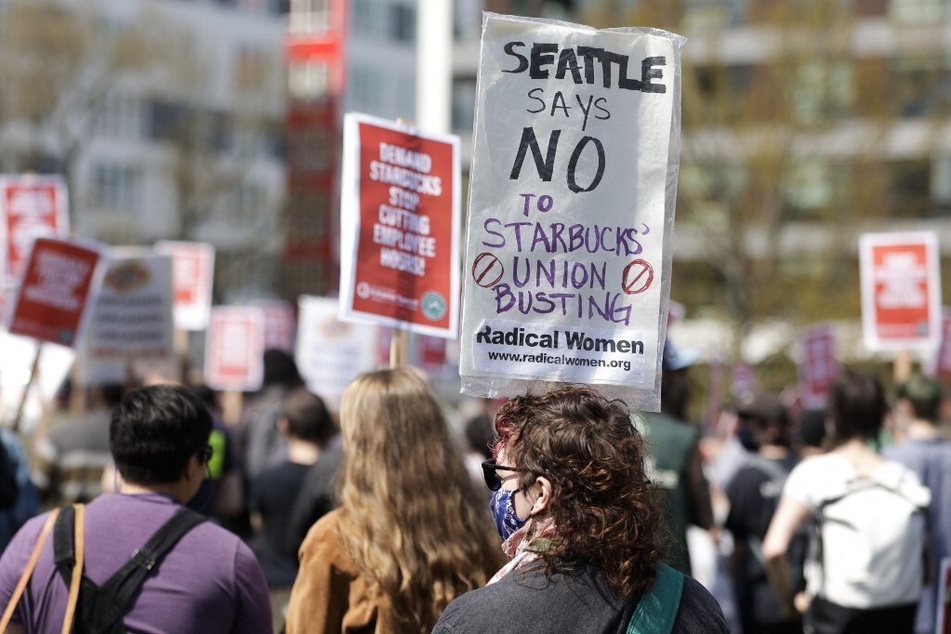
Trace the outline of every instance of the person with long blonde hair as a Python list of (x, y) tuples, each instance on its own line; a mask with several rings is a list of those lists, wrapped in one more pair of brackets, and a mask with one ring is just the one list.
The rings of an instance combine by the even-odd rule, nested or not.
[(484, 585), (501, 564), (502, 554), (483, 497), (479, 495), (450, 436), (449, 429), (438, 403), (424, 380), (410, 369), (397, 368), (364, 373), (352, 381), (343, 392), (339, 416), (345, 457), (339, 484), (340, 507), (319, 520), (310, 530), (299, 552), (300, 570), (291, 592), (285, 623), (286, 634), (329, 632), (374, 632), (378, 633), (429, 632), (449, 601), (467, 591)]

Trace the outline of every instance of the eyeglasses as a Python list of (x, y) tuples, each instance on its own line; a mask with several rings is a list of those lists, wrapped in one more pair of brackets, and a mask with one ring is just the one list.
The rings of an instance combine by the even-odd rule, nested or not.
[(497, 471), (499, 469), (507, 470), (515, 472), (524, 471), (524, 469), (519, 469), (511, 466), (497, 465), (494, 459), (489, 459), (481, 463), (485, 485), (492, 491), (498, 491), (502, 485), (502, 479), (498, 476)]
[(208, 464), (210, 461), (214, 453), (213, 446), (208, 445), (197, 452), (197, 456), (201, 464)]

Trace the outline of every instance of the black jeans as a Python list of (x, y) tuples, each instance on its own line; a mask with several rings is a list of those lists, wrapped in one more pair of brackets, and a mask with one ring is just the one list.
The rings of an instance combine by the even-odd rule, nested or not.
[(917, 603), (881, 608), (860, 609), (843, 607), (815, 596), (811, 601), (809, 609), (806, 615), (804, 631), (811, 634), (914, 634), (914, 628)]

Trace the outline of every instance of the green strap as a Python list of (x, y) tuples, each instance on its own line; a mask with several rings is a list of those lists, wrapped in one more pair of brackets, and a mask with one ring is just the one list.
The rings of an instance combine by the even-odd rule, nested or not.
[(650, 591), (642, 596), (628, 625), (627, 634), (669, 634), (672, 630), (679, 608), (685, 576), (680, 572), (664, 564), (659, 564), (656, 581)]

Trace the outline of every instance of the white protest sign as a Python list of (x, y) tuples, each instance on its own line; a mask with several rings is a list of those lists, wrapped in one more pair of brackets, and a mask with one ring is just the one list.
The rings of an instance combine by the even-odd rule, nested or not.
[(255, 391), (261, 388), (263, 380), (263, 361), (265, 333), (265, 320), (263, 308), (250, 306), (215, 306), (211, 310), (206, 343), (204, 376), (208, 387), (224, 391)]
[(335, 409), (345, 386), (360, 373), (377, 367), (378, 328), (374, 325), (345, 322), (338, 319), (338, 300), (311, 296), (301, 296), (298, 301), (298, 329), (295, 359), (309, 389), (326, 401), (329, 407)]
[(460, 366), (463, 392), (476, 396), (513, 395), (544, 381), (595, 383), (643, 409), (659, 409), (660, 366), (667, 323), (672, 231), (679, 157), (681, 36), (654, 29), (626, 28), (603, 30), (556, 21), (484, 14), (469, 199)]
[(128, 363), (133, 359), (168, 360), (173, 356), (172, 283), (172, 258), (149, 249), (128, 247), (109, 249), (103, 282), (93, 305), (82, 359), (82, 379), (89, 384), (124, 380)]
[(33, 240), (38, 237), (66, 237), (69, 231), (68, 192), (65, 180), (60, 175), (45, 175), (25, 174), (0, 176), (0, 232), (4, 255), (0, 260), (4, 274), (4, 282), (8, 285), (16, 285), (28, 258)]

